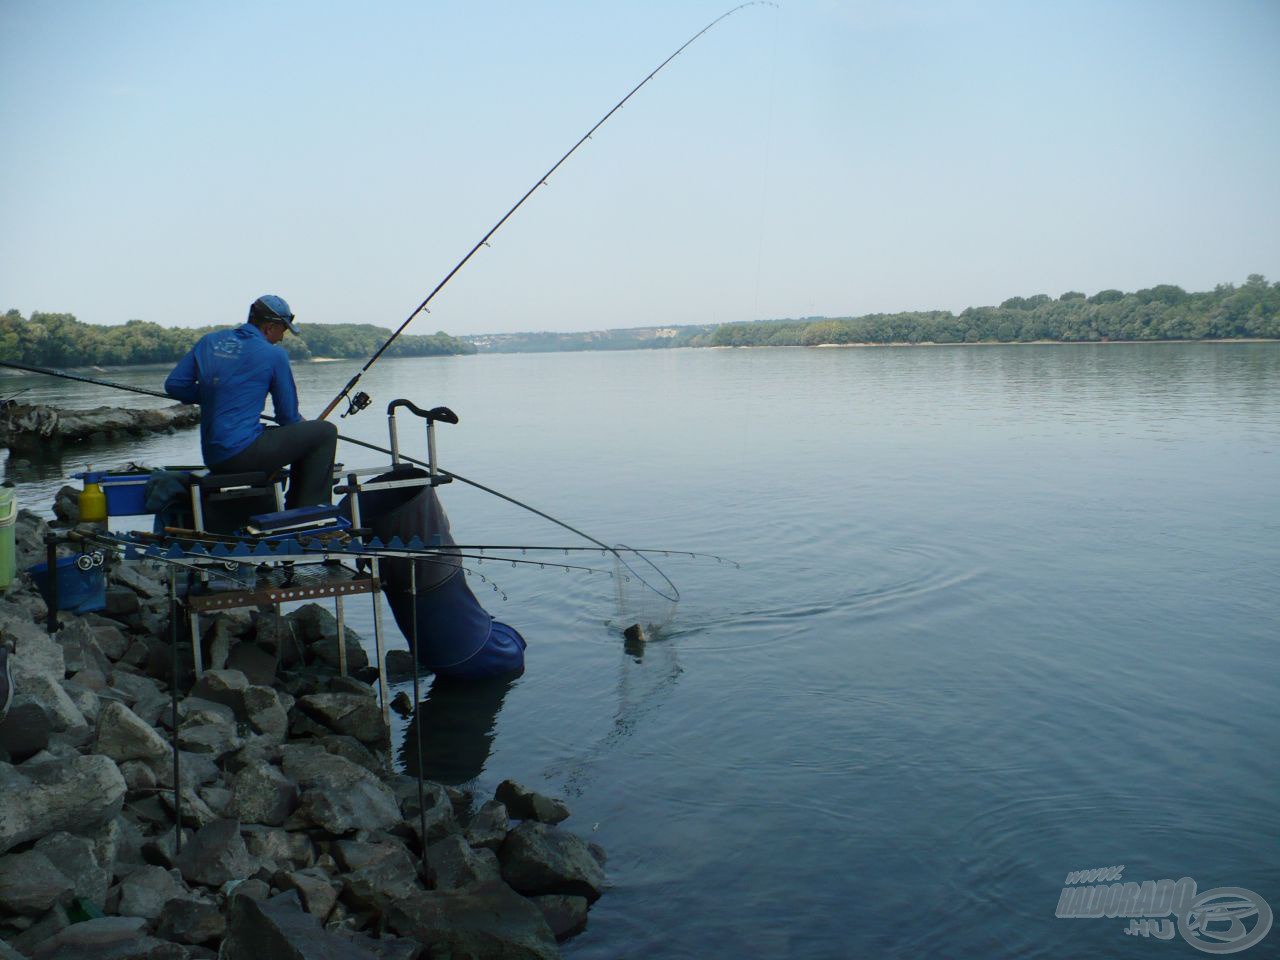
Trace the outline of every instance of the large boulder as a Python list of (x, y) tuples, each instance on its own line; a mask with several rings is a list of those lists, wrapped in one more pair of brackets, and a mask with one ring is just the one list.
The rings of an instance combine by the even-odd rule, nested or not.
[(34, 851), (45, 855), (72, 883), (75, 896), (83, 898), (99, 908), (105, 903), (112, 872), (99, 861), (97, 845), (93, 839), (62, 832), (47, 835), (35, 844)]
[(32, 850), (0, 857), (0, 911), (32, 917), (40, 916), (58, 904), (69, 902), (74, 896), (74, 883), (55, 866), (43, 852)]
[(21, 769), (0, 763), (0, 854), (18, 845), (57, 831), (88, 831), (114, 818), (121, 811), (126, 789), (124, 779), (114, 761), (104, 756), (90, 755), (59, 761), (25, 764)]
[(295, 709), (299, 709), (312, 719), (338, 734), (351, 736), (363, 743), (380, 743), (387, 739), (387, 730), (375, 696), (350, 693), (316, 693), (298, 699)]
[(226, 932), (226, 918), (214, 904), (192, 900), (172, 899), (165, 904), (158, 919), (156, 932), (162, 939), (187, 944), (204, 944), (220, 940)]
[(384, 916), (387, 926), (396, 934), (428, 945), (432, 956), (447, 955), (508, 960), (554, 960), (560, 956), (553, 933), (539, 908), (500, 881), (456, 891), (420, 891), (396, 901), (389, 906)]
[(433, 889), (457, 889), (478, 883), (500, 879), (499, 863), (493, 851), (485, 849), (473, 850), (461, 835), (452, 835), (432, 844), (427, 851), (427, 873), (429, 886)]
[(278, 768), (265, 761), (259, 760), (248, 764), (236, 773), (232, 782), (231, 813), (244, 823), (278, 826), (286, 820), (298, 804), (298, 789), (296, 784), (285, 776)]
[(523, 820), (533, 820), (549, 824), (556, 824), (568, 818), (571, 811), (561, 802), (530, 790), (513, 780), (504, 780), (495, 790), (495, 799), (505, 805), (511, 818)]
[(166, 903), (176, 898), (192, 896), (187, 888), (172, 871), (156, 865), (144, 865), (133, 871), (120, 882), (120, 899), (117, 911), (121, 916), (141, 917), (152, 922), (158, 919)]
[(523, 821), (510, 833), (499, 851), (503, 879), (519, 892), (531, 896), (546, 894), (565, 894), (583, 896), (593, 902), (604, 892), (606, 881), (604, 871), (584, 841), (576, 836), (535, 821)]
[(393, 901), (410, 895), (421, 888), (416, 864), (402, 848), (390, 843), (382, 852), (382, 856), (365, 864), (344, 876), (342, 898), (345, 903), (359, 910), (383, 911)]
[(291, 890), (262, 902), (243, 896), (233, 898), (228, 925), (228, 934), (221, 947), (220, 960), (366, 960), (376, 960), (376, 955), (359, 944), (323, 929), (315, 916), (304, 911), (296, 891)]
[(258, 863), (248, 852), (240, 833), (240, 822), (233, 820), (218, 820), (200, 829), (189, 844), (184, 845), (177, 859), (177, 865), (185, 879), (190, 883), (217, 888), (229, 881), (243, 879), (256, 871)]
[(158, 733), (121, 702), (110, 701), (100, 710), (94, 744), (94, 752), (107, 756), (119, 763), (131, 760), (152, 761), (164, 758), (169, 752), (169, 746)]
[(374, 775), (356, 764), (318, 748), (288, 744), (284, 749), (283, 773), (298, 784), (300, 791), (298, 813), (308, 821), (338, 836), (361, 830), (386, 830), (398, 824), (402, 818), (394, 792)]

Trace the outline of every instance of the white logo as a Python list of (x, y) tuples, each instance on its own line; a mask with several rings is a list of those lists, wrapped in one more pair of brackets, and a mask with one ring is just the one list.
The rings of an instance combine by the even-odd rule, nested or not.
[(1220, 887), (1197, 893), (1197, 882), (1190, 877), (1138, 882), (1121, 880), (1124, 865), (1073, 872), (1067, 875), (1055, 913), (1058, 918), (1130, 918), (1123, 934), (1169, 940), (1178, 932), (1186, 942), (1205, 953), (1228, 954), (1240, 952), (1261, 941), (1271, 929), (1273, 915), (1270, 906), (1262, 897), (1244, 888)]

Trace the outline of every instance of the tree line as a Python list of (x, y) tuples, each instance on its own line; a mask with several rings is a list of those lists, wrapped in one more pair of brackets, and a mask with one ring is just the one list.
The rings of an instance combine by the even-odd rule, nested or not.
[(1165, 284), (1128, 293), (1109, 288), (1090, 296), (1071, 290), (1054, 299), (1044, 294), (1011, 297), (997, 306), (969, 307), (957, 315), (947, 311), (909, 312), (838, 318), (810, 318), (723, 324), (706, 339), (705, 346), (809, 346), (835, 344), (1027, 342), (1038, 341), (1081, 342), (1263, 338), (1280, 339), (1280, 283), (1268, 284), (1264, 276), (1253, 273), (1242, 286), (1221, 283), (1210, 292), (1189, 293), (1177, 286)]
[[(220, 327), (186, 328), (164, 327), (153, 322), (137, 320), (118, 325), (102, 326), (83, 323), (70, 314), (34, 312), (27, 319), (13, 308), (0, 317), (0, 358), (36, 365), (57, 367), (94, 365), (107, 366), (176, 363), (201, 336)], [(304, 327), (301, 337), (286, 336), (283, 345), (293, 359), (329, 358), (366, 359), (391, 335), (391, 330), (368, 324), (315, 324)], [(388, 350), (386, 356), (414, 357), (476, 353), (475, 347), (443, 332), (427, 335), (402, 334)]]

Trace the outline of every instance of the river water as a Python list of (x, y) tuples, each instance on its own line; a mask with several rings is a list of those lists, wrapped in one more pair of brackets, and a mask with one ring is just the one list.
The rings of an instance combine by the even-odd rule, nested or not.
[[(492, 356), (382, 361), (365, 379), (376, 406), (339, 424), (344, 433), (385, 444), (384, 403), (398, 396), (455, 409), (462, 423), (439, 428), (440, 463), (616, 543), (719, 554), (740, 564), (674, 557), (657, 561), (682, 592), (678, 605), (610, 574), (612, 564), (592, 556), (595, 574), (481, 564), (472, 583), (493, 614), (517, 626), (530, 642), (526, 676), (479, 702), (433, 704), (428, 762), (487, 793), (506, 776), (569, 800), (569, 827), (606, 847), (613, 888), (592, 909), (589, 930), (566, 947), (568, 957), (1183, 957), (1200, 955), (1179, 937), (1166, 945), (1123, 933), (1126, 920), (1054, 917), (1067, 872), (1123, 864), (1125, 881), (1193, 877), (1201, 888), (1246, 887), (1280, 910), (1277, 748), (1280, 738), (1280, 343), (721, 350)], [(441, 491), (460, 542), (581, 544), (565, 531), (457, 483)], [(63, 476), (84, 464), (192, 462), (198, 439), (193, 431), (43, 464), (7, 464), (24, 504), (44, 510)], [(156, 403), (99, 388), (4, 376), (0, 391), (72, 405)], [(298, 367), (304, 412), (314, 415), (356, 367), (345, 362)], [(654, 625), (644, 650), (625, 649), (620, 629), (635, 620)], [(165, 371), (133, 368), (103, 376), (157, 389)], [(411, 419), (400, 430), (405, 451), (422, 455), (424, 439)], [(349, 603), (355, 628), (370, 636), (371, 608)], [(373, 464), (378, 456), (346, 445), (339, 453), (349, 464)], [(1274, 955), (1279, 930), (1246, 955)]]

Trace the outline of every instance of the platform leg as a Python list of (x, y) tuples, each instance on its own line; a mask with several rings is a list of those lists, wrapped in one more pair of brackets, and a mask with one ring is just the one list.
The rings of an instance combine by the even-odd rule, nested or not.
[(189, 616), (192, 643), (194, 676), (197, 680), (202, 676), (203, 670), (202, 656), (199, 627), (199, 614), (193, 611)]
[(339, 665), (340, 675), (344, 677), (348, 676), (348, 662), (345, 631), (343, 598), (338, 594), (335, 598), (335, 613), (337, 633)]
[(381, 600), (381, 583), (379, 577), (379, 562), (374, 558), (371, 562), (371, 573), (374, 579), (379, 581), (379, 588), (371, 592), (374, 618), (375, 654), (377, 660), (378, 682), (378, 691), (384, 724), (389, 732), (391, 728), (389, 716), (389, 693), (386, 677), (385, 652), (383, 634), (383, 620)]

